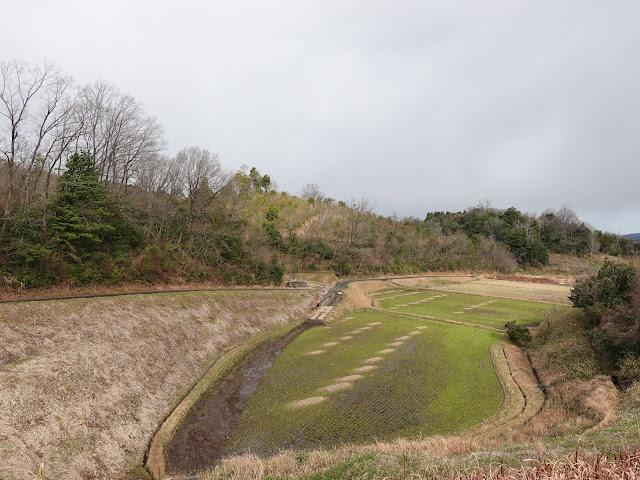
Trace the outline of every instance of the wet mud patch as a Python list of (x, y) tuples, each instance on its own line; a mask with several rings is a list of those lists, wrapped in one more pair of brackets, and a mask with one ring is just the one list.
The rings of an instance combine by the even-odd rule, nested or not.
[(166, 448), (166, 469), (169, 474), (182, 473), (191, 473), (208, 469), (215, 465), (218, 461), (232, 453), (228, 440), (237, 426), (242, 412), (263, 378), (268, 372), (276, 358), (288, 345), (304, 331), (322, 323), (317, 321), (307, 321), (281, 338), (260, 346), (228, 377), (202, 396), (190, 411)]

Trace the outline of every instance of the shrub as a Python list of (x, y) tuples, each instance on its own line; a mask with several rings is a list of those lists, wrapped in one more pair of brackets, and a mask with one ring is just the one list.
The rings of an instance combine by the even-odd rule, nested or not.
[(508, 338), (513, 342), (518, 344), (527, 345), (533, 340), (531, 334), (527, 328), (521, 325), (516, 325), (515, 321), (505, 323), (505, 327)]
[(587, 313), (600, 312), (604, 309), (614, 308), (619, 305), (630, 302), (633, 288), (636, 284), (636, 270), (632, 264), (615, 263), (609, 260), (605, 260), (604, 264), (595, 276), (578, 281), (571, 292), (570, 299), (575, 307), (583, 308)]

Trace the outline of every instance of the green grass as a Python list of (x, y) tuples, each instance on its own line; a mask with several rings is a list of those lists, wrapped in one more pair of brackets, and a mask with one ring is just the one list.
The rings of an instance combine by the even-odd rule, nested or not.
[(387, 289), (378, 291), (373, 297), (377, 302), (380, 308), (401, 312), (433, 317), (495, 328), (501, 328), (509, 321), (514, 321), (518, 324), (529, 325), (536, 325), (544, 319), (545, 313), (556, 307), (547, 304), (525, 301), (438, 291), (410, 289)]
[[(500, 334), (473, 328), (372, 311), (355, 313), (352, 319), (309, 330), (298, 337), (278, 358), (245, 409), (231, 440), (232, 447), (235, 451), (270, 455), (284, 448), (330, 447), (347, 443), (360, 443), (404, 437), (413, 438), (426, 435), (451, 433), (473, 425), (499, 410), (503, 401), (503, 391), (494, 370), (489, 350), (490, 344), (500, 338)], [(335, 383), (338, 378), (356, 374), (353, 369), (366, 365), (365, 359), (381, 357), (380, 361), (373, 363), (377, 368), (360, 374), (363, 378), (352, 381), (352, 388), (325, 393), (322, 388)], [(290, 403), (316, 396), (326, 397), (321, 403), (294, 408)], [(398, 337), (409, 337), (392, 352), (380, 354)], [(382, 323), (353, 334), (358, 329), (377, 322)], [(326, 350), (323, 354), (309, 355), (316, 350)], [(332, 346), (322, 346), (330, 342), (339, 342)], [(340, 340), (344, 335), (354, 338)]]

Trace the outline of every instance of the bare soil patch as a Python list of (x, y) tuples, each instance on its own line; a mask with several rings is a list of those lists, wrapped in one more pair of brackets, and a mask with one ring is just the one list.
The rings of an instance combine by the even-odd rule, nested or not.
[(371, 365), (366, 365), (368, 366), (364, 366), (356, 368), (353, 371), (358, 373), (371, 371), (372, 370), (376, 369), (378, 367)]
[(350, 382), (364, 378), (364, 376), (360, 375), (351, 375), (347, 376), (336, 379), (336, 382), (340, 383), (341, 382)]
[(352, 383), (345, 382), (342, 382), (323, 387), (322, 387), (318, 390), (324, 392), (328, 392), (341, 391), (353, 387)]
[(293, 402), (289, 405), (293, 408), (298, 408), (302, 407), (316, 404), (326, 400), (326, 397), (318, 396), (314, 397), (312, 397), (298, 401)]
[(373, 357), (371, 358), (370, 358), (363, 360), (363, 363), (376, 363), (385, 359), (382, 357)]

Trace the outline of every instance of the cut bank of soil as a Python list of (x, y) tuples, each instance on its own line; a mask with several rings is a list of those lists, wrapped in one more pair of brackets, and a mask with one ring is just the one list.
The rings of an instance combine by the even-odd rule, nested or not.
[(308, 320), (281, 338), (261, 346), (220, 385), (204, 394), (190, 411), (166, 448), (166, 470), (168, 474), (183, 473), (192, 473), (210, 468), (223, 458), (232, 453), (228, 442), (239, 421), (242, 411), (279, 354), (285, 349), (288, 344), (304, 331), (323, 322)]

